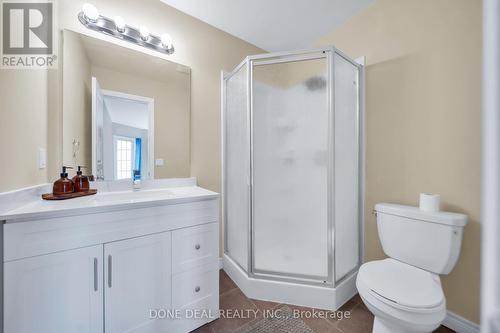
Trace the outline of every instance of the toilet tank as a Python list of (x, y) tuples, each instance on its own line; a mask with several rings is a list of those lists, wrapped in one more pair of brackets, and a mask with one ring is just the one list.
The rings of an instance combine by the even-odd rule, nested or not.
[(423, 211), (416, 207), (385, 203), (378, 203), (375, 207), (379, 237), (384, 251), (387, 256), (406, 263), (437, 274), (448, 274), (454, 267), (459, 257), (463, 232), (463, 228), (467, 222), (467, 216), (463, 214), (444, 212), (431, 212)]

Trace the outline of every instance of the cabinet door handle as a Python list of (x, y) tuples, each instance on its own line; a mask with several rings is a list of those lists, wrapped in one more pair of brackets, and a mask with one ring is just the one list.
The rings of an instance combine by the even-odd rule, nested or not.
[(112, 256), (110, 255), (108, 255), (108, 287), (111, 288), (112, 286)]
[(202, 289), (198, 286), (195, 287), (195, 292), (198, 292)]
[(98, 259), (96, 258), (95, 257), (93, 262), (94, 268), (94, 291), (98, 291)]
[(200, 244), (196, 244), (195, 247), (196, 250), (199, 250), (201, 248)]

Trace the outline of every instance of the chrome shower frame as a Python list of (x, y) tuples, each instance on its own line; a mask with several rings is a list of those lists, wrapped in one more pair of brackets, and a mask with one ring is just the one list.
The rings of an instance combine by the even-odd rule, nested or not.
[[(279, 52), (248, 56), (229, 73), (221, 72), (221, 128), (222, 174), (222, 216), (224, 228), (224, 254), (228, 257), (243, 271), (251, 278), (329, 287), (334, 287), (340, 284), (347, 278), (356, 273), (364, 258), (364, 229), (363, 225), (364, 217), (364, 112), (364, 66), (356, 62), (334, 47), (328, 47), (287, 52)], [(328, 183), (327, 187), (328, 197), (328, 276), (322, 277), (260, 270), (255, 268), (254, 255), (255, 248), (254, 221), (253, 145), (253, 118), (252, 69), (256, 66), (314, 59), (326, 59), (328, 75), (327, 85), (328, 93), (328, 112), (329, 116), (328, 133)], [(359, 254), (358, 263), (355, 268), (335, 281), (335, 246), (334, 242), (335, 224), (335, 181), (334, 177), (335, 155), (334, 147), (335, 143), (334, 128), (335, 124), (334, 81), (334, 57), (335, 53), (359, 69), (358, 70), (357, 140), (358, 154), (358, 200)], [(249, 205), (248, 232), (247, 269), (241, 266), (230, 254), (227, 247), (228, 241), (226, 215), (227, 217), (226, 196), (227, 191), (226, 174), (226, 146), (225, 97), (226, 81), (239, 71), (243, 66), (246, 66), (247, 84), (246, 95), (247, 99), (248, 135), (250, 144), (249, 159), (250, 163), (249, 182)]]

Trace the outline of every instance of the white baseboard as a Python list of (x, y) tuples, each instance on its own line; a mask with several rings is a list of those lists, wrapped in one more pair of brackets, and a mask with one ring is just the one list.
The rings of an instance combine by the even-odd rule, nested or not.
[(444, 321), (443, 321), (442, 325), (447, 327), (459, 333), (479, 333), (479, 325), (456, 314), (450, 311), (447, 311), (447, 314)]
[(218, 267), (219, 265), (219, 270), (223, 269), (223, 258), (219, 258), (218, 261), (219, 259)]

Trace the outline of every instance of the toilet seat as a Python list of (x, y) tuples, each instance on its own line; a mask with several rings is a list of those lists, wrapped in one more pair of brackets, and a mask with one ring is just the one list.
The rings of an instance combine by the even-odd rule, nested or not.
[(434, 274), (390, 258), (382, 260), (369, 262), (361, 266), (358, 275), (359, 283), (364, 285), (371, 295), (386, 303), (397, 308), (418, 312), (426, 312), (440, 306), (445, 302), (444, 296), (438, 276)]
[[(356, 286), (363, 301), (368, 308), (375, 316), (374, 332), (430, 332), (437, 328), (444, 319), (446, 314), (446, 303), (438, 276), (407, 264), (389, 258), (382, 260), (369, 262), (362, 265), (359, 270), (356, 282)], [(393, 330), (375, 329), (381, 322), (383, 326), (392, 326)]]

